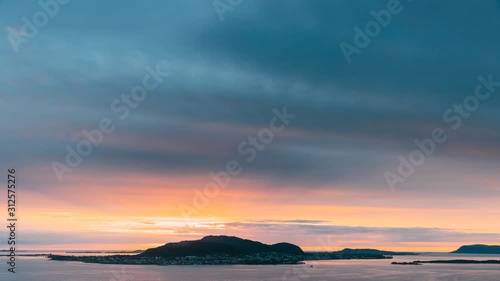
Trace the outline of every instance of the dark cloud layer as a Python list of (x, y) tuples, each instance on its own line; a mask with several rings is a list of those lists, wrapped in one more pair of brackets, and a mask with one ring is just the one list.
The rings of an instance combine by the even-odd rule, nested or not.
[[(95, 128), (103, 117), (115, 118), (116, 131), (83, 162), (89, 167), (147, 167), (161, 173), (204, 173), (221, 169), (229, 159), (244, 159), (237, 152), (237, 145), (269, 124), (273, 108), (286, 108), (298, 116), (255, 160), (244, 167), (246, 176), (270, 178), (279, 181), (298, 181), (305, 186), (334, 185), (340, 182), (369, 186), (384, 186), (383, 171), (397, 167), (397, 155), (412, 152), (414, 138), (427, 138), (434, 127), (446, 127), (441, 116), (448, 108), (474, 93), (478, 75), (491, 75), (500, 81), (500, 35), (495, 28), (500, 22), (498, 1), (483, 1), (472, 4), (468, 1), (402, 1), (404, 10), (348, 65), (338, 45), (344, 41), (352, 44), (355, 26), (363, 26), (372, 19), (370, 11), (386, 8), (387, 1), (261, 1), (244, 1), (220, 22), (210, 1), (130, 1), (126, 6), (120, 1), (74, 1), (66, 6), (16, 55), (5, 40), (0, 49), (0, 58), (4, 67), (0, 69), (1, 147), (7, 148), (2, 156), (8, 162), (28, 166), (34, 163), (48, 167), (54, 161), (63, 161), (66, 145), (77, 145), (82, 130)], [(450, 132), (450, 139), (434, 157), (467, 164), (473, 158), (475, 170), (487, 177), (498, 171), (499, 130), (500, 89), (464, 123), (458, 132)], [(141, 82), (148, 65), (154, 68), (161, 60), (167, 60), (171, 75), (122, 121), (109, 109), (112, 102)], [(15, 4), (6, 0), (2, 5), (2, 27), (19, 29), (22, 24), (21, 17), (31, 15), (40, 8), (34, 3)], [(481, 167), (492, 166), (496, 169), (485, 172)]]

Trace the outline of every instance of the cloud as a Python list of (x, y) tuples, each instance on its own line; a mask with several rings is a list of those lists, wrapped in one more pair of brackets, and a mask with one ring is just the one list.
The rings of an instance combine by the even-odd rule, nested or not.
[(207, 235), (234, 235), (246, 238), (258, 239), (267, 243), (275, 243), (283, 241), (283, 236), (287, 233), (294, 233), (293, 237), (287, 237), (288, 241), (311, 249), (322, 250), (329, 250), (347, 247), (360, 247), (369, 245), (371, 247), (390, 247), (407, 246), (413, 243), (419, 243), (423, 245), (432, 245), (441, 243), (447, 247), (458, 247), (463, 244), (481, 241), (485, 243), (496, 243), (500, 238), (498, 233), (482, 233), (469, 231), (437, 228), (419, 228), (379, 227), (362, 227), (325, 224), (321, 221), (307, 220), (301, 220), (297, 222), (286, 220), (287, 221), (258, 222), (209, 223), (205, 225), (189, 226), (173, 226), (148, 223), (142, 226), (138, 223), (115, 223), (112, 229), (95, 232), (87, 232), (83, 231), (75, 232), (37, 232), (23, 239), (28, 248), (41, 245), (45, 247), (66, 245), (67, 246), (83, 245), (87, 248), (96, 245), (101, 246), (107, 244), (115, 246), (124, 245), (139, 245), (144, 242), (162, 244), (186, 239), (186, 235), (190, 236), (189, 240), (197, 239)]
[[(231, 158), (239, 158), (236, 148), (242, 141), (269, 123), (272, 108), (286, 106), (299, 117), (245, 170), (248, 176), (268, 178), (277, 181), (299, 180), (312, 186), (346, 182), (372, 182), (397, 160), (397, 156), (414, 150), (414, 138), (427, 138), (434, 127), (443, 126), (442, 112), (474, 91), (477, 76), (493, 72), (500, 38), (485, 27), (496, 20), (494, 11), (484, 11), (490, 4), (486, 1), (471, 10), (466, 2), (458, 1), (456, 7), (481, 20), (464, 25), (461, 17), (445, 9), (447, 4), (440, 3), (429, 8), (426, 3), (414, 3), (396, 23), (387, 28), (359, 60), (351, 66), (344, 63), (337, 44), (353, 36), (352, 27), (363, 23), (370, 10), (382, 7), (385, 1), (356, 6), (350, 2), (320, 3), (314, 4), (296, 1), (289, 5), (258, 1), (240, 8), (228, 24), (221, 24), (213, 14), (212, 7), (201, 2), (141, 4), (110, 13), (109, 7), (91, 1), (67, 6), (36, 40), (30, 52), (5, 59), (8, 72), (2, 73), (3, 94), (11, 106), (1, 115), (15, 117), (16, 123), (3, 122), (2, 127), (12, 135), (0, 138), (2, 146), (14, 146), (25, 153), (7, 153), (5, 157), (22, 165), (35, 162), (49, 164), (65, 156), (65, 145), (75, 145), (82, 130), (95, 128), (102, 117), (114, 117), (109, 107), (113, 100), (128, 92), (143, 78), (145, 67), (165, 58), (173, 68), (171, 77), (123, 122), (116, 121), (117, 131), (85, 161), (87, 166), (143, 166), (163, 172), (206, 172), (219, 169)], [(498, 131), (497, 116), (498, 97), (492, 97), (435, 157), (452, 157), (465, 162), (471, 157), (486, 161), (499, 149), (499, 134), (484, 134), (473, 130)], [(79, 14), (91, 8), (95, 17), (93, 24)], [(272, 25), (274, 13), (280, 13), (286, 25)], [(429, 18), (424, 24), (414, 19), (423, 13)], [(205, 24), (195, 26), (188, 18)], [(460, 37), (452, 31), (458, 28), (462, 30)], [(112, 22), (126, 22), (126, 26), (116, 25)], [(137, 21), (124, 21), (131, 16)], [(346, 9), (355, 13), (346, 16)], [(445, 16), (451, 23), (442, 23)], [(107, 36), (112, 31), (118, 36)], [(190, 17), (178, 16), (182, 12)]]
[[(113, 118), (117, 129), (72, 173), (84, 180), (140, 170), (145, 178), (151, 175), (201, 177), (222, 169), (229, 160), (236, 159), (245, 165), (241, 178), (262, 183), (254, 189), (283, 190), (300, 187), (305, 190), (327, 190), (356, 189), (370, 195), (388, 191), (383, 172), (398, 166), (398, 155), (407, 155), (415, 148), (414, 139), (428, 138), (435, 127), (447, 127), (442, 118), (444, 111), (474, 92), (478, 76), (491, 74), (500, 81), (500, 34), (492, 27), (500, 24), (498, 1), (482, 1), (471, 5), (469, 1), (412, 2), (351, 64), (346, 64), (338, 45), (353, 40), (355, 26), (361, 26), (372, 19), (370, 11), (383, 9), (388, 1), (275, 1), (259, 0), (246, 2), (221, 23), (210, 1), (159, 1), (122, 3), (116, 0), (108, 1), (88, 0), (69, 3), (30, 43), (31, 47), (15, 55), (7, 44), (0, 45), (0, 118), (2, 161), (24, 168), (25, 190), (53, 193), (63, 200), (66, 196), (53, 191), (91, 182), (67, 180), (68, 185), (60, 185), (50, 166), (53, 161), (64, 161), (67, 146), (74, 146), (83, 137), (81, 131), (95, 129), (102, 118)], [(448, 130), (449, 138), (406, 184), (408, 193), (397, 194), (413, 205), (413, 199), (460, 197), (462, 202), (495, 198), (500, 144), (499, 99), (498, 90), (455, 132)], [(168, 61), (172, 76), (155, 90), (122, 123), (110, 109), (112, 102), (142, 82), (147, 67), (163, 60)], [(237, 150), (239, 144), (269, 124), (273, 109), (284, 107), (297, 116), (252, 163), (247, 163)], [(37, 3), (5, 1), (2, 5), (0, 24), (9, 32), (21, 35), (22, 18), (38, 8)]]
[(410, 227), (406, 228), (398, 227), (373, 227), (351, 226), (343, 226), (327, 224), (309, 223), (302, 223), (290, 224), (288, 220), (280, 222), (257, 223), (247, 222), (242, 222), (230, 223), (224, 224), (228, 227), (237, 227), (240, 231), (252, 233), (267, 232), (271, 237), (274, 231), (278, 234), (289, 232), (290, 233), (295, 233), (303, 239), (308, 240), (304, 237), (322, 238), (327, 237), (333, 241), (345, 243), (347, 241), (353, 241), (371, 239), (377, 239), (371, 244), (384, 243), (409, 243), (418, 242), (431, 243), (435, 242), (458, 243), (476, 241), (497, 241), (500, 237), (498, 233), (484, 233), (469, 231), (438, 228), (428, 228)]

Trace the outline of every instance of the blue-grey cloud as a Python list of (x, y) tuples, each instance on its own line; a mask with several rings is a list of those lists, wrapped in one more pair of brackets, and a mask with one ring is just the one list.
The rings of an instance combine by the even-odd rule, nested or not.
[[(453, 1), (404, 3), (405, 9), (348, 65), (338, 47), (341, 41), (353, 42), (353, 26), (362, 26), (372, 19), (369, 11), (383, 9), (388, 1), (252, 1), (235, 9), (224, 22), (220, 22), (210, 2), (184, 1), (121, 2), (117, 1), (74, 1), (65, 6), (16, 56), (6, 40), (0, 47), (0, 58), (5, 66), (0, 70), (1, 126), (0, 146), (8, 148), (3, 156), (9, 162), (25, 166), (33, 164), (49, 167), (51, 162), (64, 160), (66, 145), (76, 145), (81, 130), (95, 128), (102, 117), (115, 118), (117, 127), (113, 138), (95, 149), (82, 165), (106, 169), (139, 167), (165, 173), (205, 173), (222, 168), (228, 160), (241, 158), (236, 147), (251, 134), (268, 125), (272, 109), (285, 107), (298, 116), (255, 161), (244, 166), (246, 175), (280, 181), (298, 181), (305, 186), (325, 186), (343, 183), (380, 187), (385, 184), (381, 175), (388, 168), (397, 167), (397, 155), (408, 153), (414, 148), (413, 139), (428, 137), (433, 127), (446, 126), (441, 116), (445, 110), (474, 92), (478, 76), (492, 74), (500, 81), (499, 57), (500, 36), (493, 27), (500, 23), (498, 1), (483, 1), (473, 5), (466, 1)], [(498, 111), (500, 99), (496, 93), (480, 107), (458, 132), (450, 132), (450, 140), (439, 149), (435, 157), (468, 164), (486, 177), (494, 175), (500, 146)], [(173, 74), (121, 123), (109, 109), (112, 102), (141, 82), (147, 65), (155, 65), (161, 60), (168, 60)], [(39, 9), (35, 1), (14, 5), (12, 0), (2, 3), (1, 27), (21, 28), (23, 16), (30, 16)]]

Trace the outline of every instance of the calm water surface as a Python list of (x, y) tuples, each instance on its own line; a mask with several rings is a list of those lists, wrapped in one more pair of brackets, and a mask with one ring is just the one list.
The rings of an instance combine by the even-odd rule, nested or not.
[(464, 265), (428, 264), (420, 266), (401, 266), (391, 265), (391, 261), (403, 261), (445, 259), (500, 259), (500, 256), (470, 255), (464, 256), (440, 254), (424, 254), (426, 255), (397, 257), (392, 260), (364, 260), (308, 262), (306, 265), (252, 266), (239, 265), (235, 266), (192, 266), (112, 265), (88, 264), (76, 262), (51, 261), (45, 258), (35, 257), (18, 257), (16, 269), (17, 274), (7, 273), (6, 257), (0, 257), (0, 281), (121, 281), (216, 281), (256, 281), (260, 280), (273, 281), (290, 281), (309, 280), (313, 281), (326, 280), (340, 280), (361, 281), (365, 280), (382, 281), (386, 280), (399, 281), (432, 281), (436, 280), (451, 281), (500, 281), (500, 265)]

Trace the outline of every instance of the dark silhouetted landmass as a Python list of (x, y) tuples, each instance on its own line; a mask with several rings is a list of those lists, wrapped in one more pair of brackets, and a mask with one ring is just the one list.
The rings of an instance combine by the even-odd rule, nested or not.
[(304, 254), (301, 248), (295, 245), (287, 243), (281, 243), (272, 245), (268, 245), (258, 242), (231, 236), (208, 236), (199, 240), (189, 241), (184, 241), (176, 243), (169, 243), (159, 247), (147, 250), (139, 255), (144, 257), (148, 256), (163, 257), (167, 258), (187, 256), (214, 255), (222, 254), (237, 255), (244, 255), (260, 253), (280, 253), (296, 255), (300, 255)]
[(79, 261), (89, 263), (116, 264), (145, 264), (168, 265), (199, 265), (204, 264), (208, 265), (229, 264), (300, 264), (307, 260), (329, 260), (352, 259), (391, 259), (393, 255), (414, 254), (383, 251), (368, 249), (346, 249), (335, 252), (316, 252), (304, 253), (300, 247), (289, 243), (281, 243), (270, 245), (255, 241), (229, 236), (208, 236), (199, 240), (185, 241), (174, 243), (168, 243), (162, 246), (149, 249), (138, 255), (87, 256), (73, 256), (49, 255), (49, 259), (64, 261)]
[(271, 245), (267, 245), (260, 242), (229, 236), (208, 236), (199, 240), (187, 241), (183, 241), (175, 243), (168, 243), (162, 246), (149, 249), (137, 255), (88, 256), (73, 256), (49, 255), (49, 259), (64, 261), (79, 261), (89, 263), (116, 264), (145, 264), (168, 265), (198, 265), (205, 264), (209, 265), (226, 264), (301, 264), (305, 254), (300, 247), (289, 243), (280, 243)]
[[(50, 255), (48, 254), (17, 254), (16, 256), (33, 257), (47, 257)], [(10, 255), (4, 254), (0, 254), (0, 257), (10, 257)]]
[(392, 259), (392, 256), (403, 255), (418, 255), (417, 253), (405, 252), (398, 252), (384, 251), (373, 249), (351, 249), (347, 248), (340, 251), (328, 252), (314, 252), (305, 254), (307, 260), (335, 260), (358, 259)]
[(390, 264), (397, 265), (421, 265), (423, 264), (417, 261), (412, 261), (414, 262), (393, 262)]
[(385, 251), (373, 249), (353, 249), (347, 248), (337, 252), (345, 255), (349, 255), (354, 253), (357, 254), (373, 254), (388, 255), (392, 256), (397, 255), (417, 255), (416, 253), (410, 252), (399, 252)]
[(477, 244), (479, 245), (466, 245), (461, 247), (457, 250), (452, 252), (453, 253), (468, 254), (500, 254), (500, 246), (495, 246), (483, 245)]
[(411, 262), (392, 262), (393, 265), (413, 265), (432, 264), (500, 264), (500, 260), (471, 260), (457, 259), (455, 260), (441, 260), (423, 261), (419, 261), (419, 260)]
[(143, 250), (137, 250), (133, 251), (68, 251), (64, 253), (79, 254), (83, 254), (81, 253), (89, 254), (87, 253), (96, 254), (137, 254), (142, 253), (145, 251)]
[(456, 264), (500, 264), (500, 260), (466, 260), (460, 259), (458, 260), (443, 260), (423, 261), (416, 261), (414, 262), (421, 263), (437, 263)]

